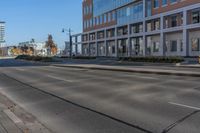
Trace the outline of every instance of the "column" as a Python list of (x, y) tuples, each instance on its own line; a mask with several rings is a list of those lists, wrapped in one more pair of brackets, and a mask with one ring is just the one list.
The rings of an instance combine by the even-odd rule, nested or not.
[(118, 37), (117, 32), (117, 26), (115, 29), (115, 49), (116, 57), (118, 57), (118, 48), (117, 35)]
[(96, 57), (98, 57), (99, 56), (98, 51), (98, 32), (95, 32), (95, 39), (96, 51)]
[(183, 13), (183, 47), (184, 51), (183, 49), (184, 55), (185, 56), (189, 56), (189, 34), (187, 28), (187, 10), (184, 10)]
[(75, 55), (79, 54), (78, 53), (78, 36), (75, 36)]
[(144, 19), (143, 24), (143, 56), (147, 56), (146, 52), (147, 54), (147, 39), (145, 34), (146, 32), (146, 21)]
[(132, 56), (131, 55), (131, 49), (130, 36), (130, 24), (128, 24), (128, 51), (127, 51), (128, 53), (128, 57)]
[(106, 39), (106, 30), (104, 30), (104, 41), (105, 51), (105, 55), (107, 58), (108, 54), (108, 49)]
[(88, 43), (88, 50), (89, 48), (88, 53), (89, 51), (88, 56), (91, 56), (91, 49), (90, 51), (91, 46), (90, 45), (92, 44)]
[(160, 35), (160, 54), (161, 56), (165, 56), (165, 36), (163, 32), (164, 26), (164, 18), (162, 15), (160, 18), (160, 32), (161, 30)]

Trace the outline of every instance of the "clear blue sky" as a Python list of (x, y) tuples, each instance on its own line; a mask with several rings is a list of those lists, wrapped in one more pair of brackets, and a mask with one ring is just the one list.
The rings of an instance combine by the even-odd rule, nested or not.
[(6, 21), (6, 38), (7, 44), (11, 45), (15, 44), (19, 42), (28, 41), (33, 38), (37, 41), (46, 41), (48, 34), (52, 34), (56, 43), (61, 47), (64, 45), (64, 41), (69, 38), (60, 31), (63, 27), (67, 28), (71, 27), (74, 33), (78, 33), (82, 31), (82, 11), (81, 6), (82, 0), (0, 0), (0, 21)]

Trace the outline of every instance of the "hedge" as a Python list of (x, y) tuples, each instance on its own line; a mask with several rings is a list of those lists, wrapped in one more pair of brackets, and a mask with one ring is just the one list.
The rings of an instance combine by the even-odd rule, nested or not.
[(184, 58), (180, 57), (120, 57), (119, 60), (122, 61), (138, 62), (143, 62), (158, 63), (179, 63), (184, 61)]
[(24, 55), (20, 55), (18, 56), (14, 59), (18, 59), (31, 61), (35, 61), (48, 62), (54, 62), (54, 59), (52, 57), (48, 57), (36, 56)]

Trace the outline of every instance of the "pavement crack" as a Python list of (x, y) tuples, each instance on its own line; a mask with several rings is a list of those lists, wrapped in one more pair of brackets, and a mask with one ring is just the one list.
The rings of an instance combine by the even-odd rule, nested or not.
[(200, 110), (196, 110), (194, 111), (180, 119), (167, 127), (161, 132), (163, 133), (167, 133), (171, 130), (178, 125), (183, 122), (190, 117), (200, 112)]
[(86, 107), (77, 103), (74, 102), (58, 96), (49, 92), (43, 90), (28, 84), (21, 81), (4, 73), (2, 73), (4, 76), (17, 82), (31, 88), (41, 92), (48, 95), (56, 98), (61, 100), (62, 101), (66, 102), (70, 104), (78, 107), (89, 111), (97, 114), (110, 119), (114, 121), (118, 122), (125, 125), (139, 130), (144, 132), (145, 133), (153, 133), (153, 132), (149, 130), (139, 126), (140, 125), (135, 125), (131, 123), (129, 123), (123, 120), (119, 119), (107, 114), (101, 112), (88, 107)]

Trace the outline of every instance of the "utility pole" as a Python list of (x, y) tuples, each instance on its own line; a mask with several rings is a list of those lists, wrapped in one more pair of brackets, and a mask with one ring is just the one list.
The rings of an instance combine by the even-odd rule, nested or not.
[(66, 32), (68, 36), (69, 34), (69, 38), (70, 48), (70, 58), (72, 58), (72, 44), (73, 46), (72, 41), (72, 31), (69, 27), (69, 29), (65, 29), (63, 28), (62, 32), (65, 33)]

